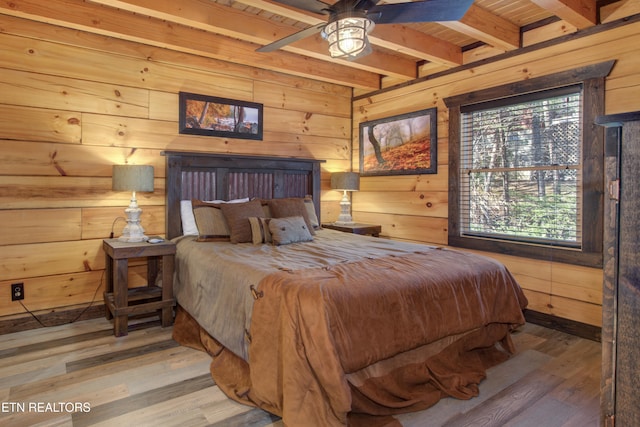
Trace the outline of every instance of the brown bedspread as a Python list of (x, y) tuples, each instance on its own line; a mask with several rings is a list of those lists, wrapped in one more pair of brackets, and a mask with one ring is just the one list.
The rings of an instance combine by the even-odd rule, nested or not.
[[(260, 296), (254, 304), (250, 333), (249, 364), (224, 349), (204, 334), (203, 343), (189, 340), (184, 334), (187, 329), (176, 326), (176, 339), (183, 343), (206, 348), (214, 358), (211, 369), (215, 380), (229, 396), (239, 401), (256, 405), (282, 417), (287, 426), (330, 426), (373, 422), (366, 415), (385, 415), (422, 409), (430, 406), (446, 395), (467, 399), (477, 394), (477, 385), (484, 377), (486, 369), (506, 359), (511, 349), (510, 330), (525, 322), (521, 313), (527, 302), (520, 288), (505, 267), (491, 259), (467, 253), (434, 248), (425, 252), (338, 264), (332, 267), (273, 273), (263, 279), (259, 286)], [(425, 354), (408, 362), (398, 356), (432, 343), (442, 342), (449, 336), (457, 337), (436, 353)], [(367, 373), (367, 366), (385, 364), (381, 368)]]

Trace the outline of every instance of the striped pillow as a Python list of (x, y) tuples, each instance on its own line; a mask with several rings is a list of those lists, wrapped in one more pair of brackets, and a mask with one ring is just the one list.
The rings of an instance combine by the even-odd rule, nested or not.
[(270, 218), (254, 217), (248, 217), (251, 226), (252, 240), (253, 244), (258, 245), (256, 244), (272, 243), (272, 237), (270, 232), (269, 227)]
[(230, 241), (230, 229), (228, 225), (221, 209), (221, 204), (215, 203), (209, 203), (198, 200), (192, 200), (193, 212), (198, 232), (198, 236), (197, 241), (201, 242), (212, 241)]

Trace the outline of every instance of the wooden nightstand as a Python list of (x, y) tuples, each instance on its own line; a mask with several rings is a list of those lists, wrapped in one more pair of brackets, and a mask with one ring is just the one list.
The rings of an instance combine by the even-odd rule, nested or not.
[[(145, 242), (137, 243), (121, 242), (116, 239), (104, 239), (103, 244), (106, 262), (104, 299), (107, 319), (114, 318), (114, 334), (120, 337), (128, 334), (128, 316), (158, 310), (163, 328), (173, 323), (173, 307), (175, 303), (173, 292), (174, 257), (176, 252), (176, 247), (173, 242), (165, 241), (161, 243), (152, 244)], [(128, 289), (128, 259), (147, 257), (147, 274), (148, 286)], [(162, 288), (155, 285), (158, 274), (158, 262), (162, 258)]]
[(373, 225), (369, 224), (355, 223), (351, 225), (345, 225), (330, 223), (324, 223), (322, 227), (355, 234), (366, 235), (370, 235), (378, 238), (381, 231), (381, 225)]

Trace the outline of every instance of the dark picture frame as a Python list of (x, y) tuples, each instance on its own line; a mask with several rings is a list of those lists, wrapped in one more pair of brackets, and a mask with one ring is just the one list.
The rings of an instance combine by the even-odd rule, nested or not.
[(422, 110), (381, 119), (361, 123), (359, 135), (359, 153), (360, 175), (365, 176), (424, 174), (437, 174), (437, 107)]
[(243, 101), (184, 92), (179, 92), (179, 133), (197, 135), (258, 140), (263, 140), (263, 105), (258, 103)]

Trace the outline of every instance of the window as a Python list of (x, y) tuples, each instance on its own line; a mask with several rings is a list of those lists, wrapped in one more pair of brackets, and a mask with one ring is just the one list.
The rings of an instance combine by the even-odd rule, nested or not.
[(603, 134), (594, 124), (595, 116), (604, 113), (604, 79), (613, 63), (605, 63), (501, 87), (445, 99), (450, 111), (450, 144), (449, 245), (591, 266), (602, 266)]
[(581, 194), (581, 108), (582, 88), (578, 86), (547, 92), (461, 108), (460, 223), (462, 235), (483, 237), (580, 248), (582, 239), (581, 226), (582, 199)]

